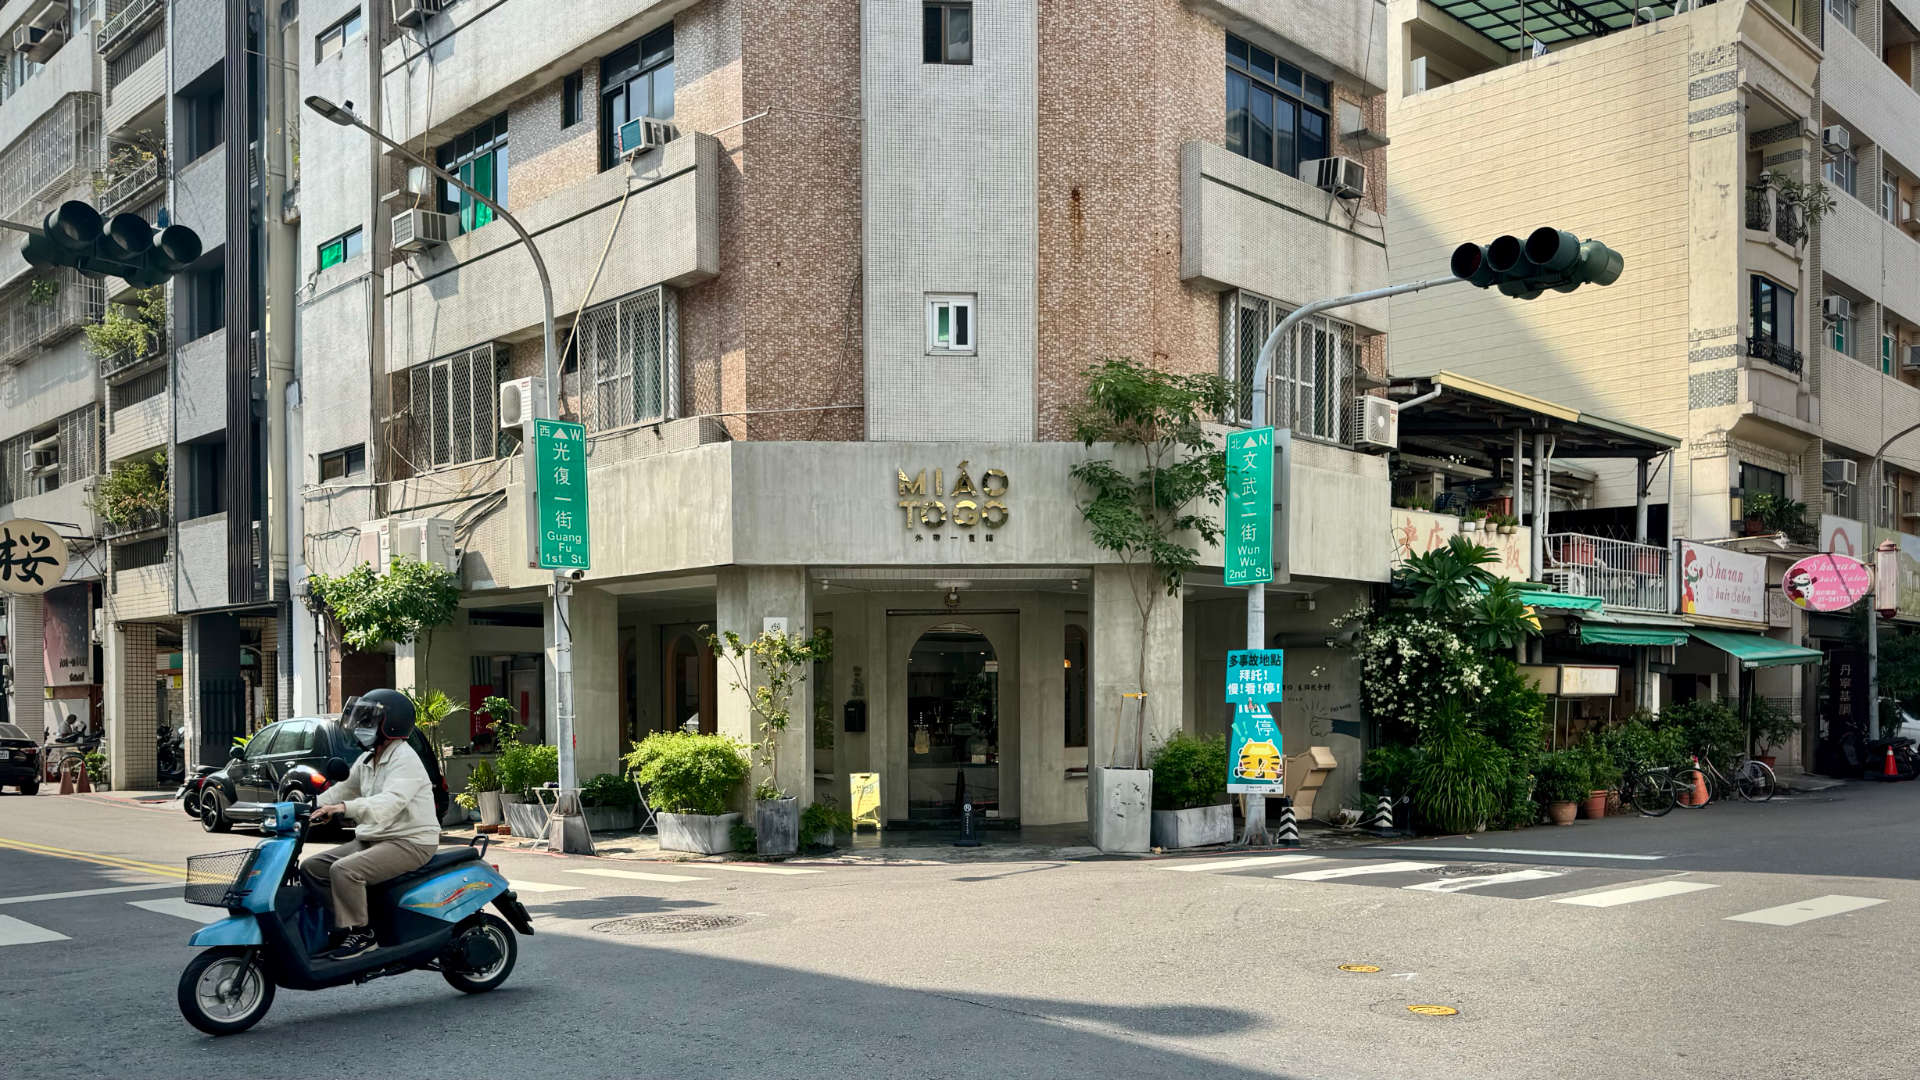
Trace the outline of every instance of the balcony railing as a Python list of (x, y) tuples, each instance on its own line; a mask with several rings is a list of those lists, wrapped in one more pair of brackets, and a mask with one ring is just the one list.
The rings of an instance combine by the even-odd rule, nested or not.
[(109, 59), (122, 48), (134, 40), (150, 21), (155, 21), (164, 9), (164, 0), (107, 0), (102, 12), (105, 21), (95, 38), (96, 52)]
[(1546, 567), (1542, 577), (1555, 592), (1599, 597), (1607, 607), (1658, 614), (1668, 612), (1668, 551), (1662, 547), (1580, 534), (1562, 533), (1545, 536)]
[(142, 366), (148, 362), (159, 358), (163, 354), (157, 347), (145, 350), (127, 349), (98, 359), (99, 374), (102, 379), (111, 379), (123, 373)]
[(1753, 358), (1764, 360), (1797, 375), (1804, 369), (1804, 356), (1800, 351), (1789, 345), (1771, 338), (1759, 337), (1750, 337), (1747, 344), (1747, 355)]
[(1774, 231), (1778, 239), (1790, 246), (1796, 247), (1807, 237), (1801, 209), (1798, 204), (1782, 201), (1777, 205), (1774, 217)]
[(1747, 228), (1762, 231), (1771, 231), (1773, 212), (1773, 189), (1766, 185), (1751, 185), (1746, 188), (1745, 209), (1745, 222)]
[(165, 511), (157, 509), (130, 516), (119, 523), (110, 522), (102, 518), (100, 525), (102, 537), (108, 540), (115, 540), (155, 531), (165, 527), (168, 519)]
[(136, 200), (159, 186), (162, 177), (160, 160), (157, 156), (144, 161), (127, 173), (107, 185), (101, 195), (101, 208), (104, 213), (110, 213)]

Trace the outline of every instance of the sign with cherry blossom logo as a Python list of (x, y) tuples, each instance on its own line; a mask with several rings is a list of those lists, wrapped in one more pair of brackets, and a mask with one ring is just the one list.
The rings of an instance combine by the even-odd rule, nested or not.
[(1872, 575), (1867, 566), (1856, 559), (1829, 552), (1802, 558), (1788, 568), (1782, 578), (1782, 592), (1787, 599), (1800, 608), (1820, 612), (1836, 612), (1849, 608), (1866, 595), (1872, 585)]

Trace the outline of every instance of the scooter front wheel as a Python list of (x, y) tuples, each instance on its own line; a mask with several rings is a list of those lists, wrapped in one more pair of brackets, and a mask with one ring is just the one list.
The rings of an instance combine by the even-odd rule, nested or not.
[(441, 958), (441, 971), (447, 982), (460, 991), (471, 994), (483, 993), (502, 984), (511, 972), (517, 958), (517, 944), (514, 930), (502, 919), (490, 913), (482, 912), (471, 916), (461, 924)]
[(194, 958), (183, 972), (178, 985), (177, 1002), (184, 1018), (197, 1029), (212, 1035), (236, 1034), (248, 1029), (265, 1016), (274, 998), (275, 986), (254, 950), (235, 946), (210, 948)]

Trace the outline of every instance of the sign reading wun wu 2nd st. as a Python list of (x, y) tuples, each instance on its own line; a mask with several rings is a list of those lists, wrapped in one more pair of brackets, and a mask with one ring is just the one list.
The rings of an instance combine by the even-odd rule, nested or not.
[(586, 444), (583, 424), (547, 419), (534, 420), (534, 475), (537, 504), (537, 552), (532, 565), (548, 569), (588, 568), (590, 564), (590, 542), (588, 512)]
[(1276, 432), (1271, 426), (1230, 433), (1226, 439), (1226, 495), (1224, 519), (1223, 578), (1227, 586), (1243, 586), (1274, 581), (1274, 476)]

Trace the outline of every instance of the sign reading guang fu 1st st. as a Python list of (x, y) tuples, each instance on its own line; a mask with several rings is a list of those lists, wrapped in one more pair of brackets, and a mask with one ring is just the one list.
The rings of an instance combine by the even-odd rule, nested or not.
[(69, 551), (65, 540), (45, 523), (27, 519), (14, 519), (0, 524), (0, 592), (29, 595), (45, 593), (60, 583), (69, 559)]
[(538, 508), (536, 566), (547, 569), (570, 569), (591, 567), (588, 513), (586, 443), (582, 424), (548, 419), (534, 420), (534, 465)]

